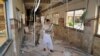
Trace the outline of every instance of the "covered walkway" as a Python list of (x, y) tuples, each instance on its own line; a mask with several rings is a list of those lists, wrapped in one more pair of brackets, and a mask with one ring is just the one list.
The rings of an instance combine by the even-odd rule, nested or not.
[(25, 39), (23, 44), (22, 42), (22, 47), (20, 51), (21, 51), (20, 54), (22, 56), (34, 56), (32, 55), (37, 56), (93, 56), (91, 55), (86, 53), (79, 49), (74, 47), (75, 46), (70, 46), (69, 44), (64, 41), (60, 40), (54, 40), (53, 42), (54, 48), (54, 52), (52, 53), (48, 50), (44, 51), (43, 48), (44, 47), (42, 41), (44, 39), (41, 38), (39, 42), (41, 43), (37, 46), (33, 46), (35, 45), (31, 42), (33, 41), (31, 40), (33, 38), (31, 38), (32, 36), (33, 35), (29, 34), (30, 36), (28, 37), (29, 39), (30, 37), (31, 39), (26, 40)]
[[(100, 56), (100, 0), (0, 0), (0, 56)], [(44, 39), (49, 39), (49, 41), (44, 41), (45, 42), (52, 42), (53, 39), (53, 44), (52, 43), (48, 43), (51, 45), (51, 50), (49, 45), (49, 47), (47, 47), (49, 50), (44, 51), (43, 38)], [(39, 37), (40, 37), (38, 46), (35, 46), (37, 41)], [(51, 51), (53, 51), (52, 47), (53, 46), (54, 46), (54, 52)], [(49, 29), (44, 29), (47, 27)], [(40, 35), (43, 35), (42, 38)], [(44, 38), (43, 37), (44, 35), (46, 37)], [(46, 33), (45, 34), (45, 35), (42, 34)], [(47, 43), (46, 43), (47, 45), (49, 44)], [(45, 21), (47, 20), (48, 22)], [(47, 26), (46, 24), (47, 22)], [(45, 24), (45, 28), (44, 26)], [(51, 29), (52, 27), (52, 31)], [(48, 27), (49, 26), (51, 27)], [(25, 30), (26, 29), (28, 30)], [(41, 32), (43, 33), (40, 33)]]

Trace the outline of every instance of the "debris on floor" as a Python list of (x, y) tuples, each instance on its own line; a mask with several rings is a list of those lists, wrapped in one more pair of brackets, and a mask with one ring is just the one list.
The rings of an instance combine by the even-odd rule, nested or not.
[(42, 42), (39, 43), (41, 44), (36, 47), (32, 46), (31, 46), (27, 48), (28, 47), (21, 48), (23, 49), (21, 55), (24, 56), (90, 56), (85, 54), (85, 53), (78, 51), (74, 49), (65, 47), (66, 46), (68, 45), (63, 44), (63, 41), (57, 40), (54, 42), (54, 52), (52, 54), (51, 52), (47, 50), (48, 51), (43, 51), (43, 47)]

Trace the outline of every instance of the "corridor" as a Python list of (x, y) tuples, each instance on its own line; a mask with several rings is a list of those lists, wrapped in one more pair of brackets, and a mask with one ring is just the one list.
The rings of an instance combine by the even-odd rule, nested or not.
[[(0, 0), (0, 56), (100, 56), (100, 0)], [(45, 52), (45, 48), (47, 48), (46, 50)]]
[[(87, 54), (79, 49), (75, 48), (76, 47), (71, 46), (67, 43), (61, 40), (55, 40), (53, 41), (54, 45), (54, 52), (52, 53), (48, 50), (44, 51), (43, 48), (44, 47), (42, 41), (42, 37), (40, 40), (40, 44), (38, 46), (34, 46), (33, 43), (32, 45), (30, 41), (32, 40), (26, 40), (23, 47), (21, 49), (21, 56), (93, 56), (89, 54)], [(28, 38), (32, 37), (32, 35), (28, 37)]]

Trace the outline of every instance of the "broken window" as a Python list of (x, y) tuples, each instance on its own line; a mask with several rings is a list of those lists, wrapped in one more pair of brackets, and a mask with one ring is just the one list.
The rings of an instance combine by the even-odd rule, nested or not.
[(67, 13), (66, 26), (69, 27), (81, 30), (84, 30), (84, 26), (80, 18), (84, 12), (84, 9), (80, 9), (82, 10), (78, 10), (68, 11)]

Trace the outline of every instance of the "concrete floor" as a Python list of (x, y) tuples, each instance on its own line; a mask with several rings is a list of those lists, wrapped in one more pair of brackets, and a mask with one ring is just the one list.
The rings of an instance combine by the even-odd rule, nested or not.
[[(36, 47), (33, 46), (33, 43), (32, 45), (30, 41), (29, 44), (28, 44), (24, 47), (23, 47), (21, 52), (21, 56), (91, 56), (89, 55), (88, 55), (77, 49), (71, 46), (70, 46), (63, 41), (59, 40), (55, 40), (54, 43), (54, 51), (55, 52), (51, 53), (47, 50), (48, 51), (43, 51), (42, 38), (40, 41), (40, 45)], [(25, 44), (28, 42), (27, 40)]]
[(24, 43), (22, 45), (21, 51), (21, 55), (19, 56), (91, 56), (89, 55), (84, 53), (80, 50), (74, 47), (70, 46), (69, 47), (69, 43), (68, 45), (65, 41), (59, 40), (55, 40), (53, 41), (54, 47), (54, 52), (53, 53), (49, 53), (51, 52), (47, 50), (48, 51), (43, 51), (42, 37), (40, 40), (40, 42), (39, 46), (34, 47), (33, 37), (33, 33), (29, 34), (26, 34), (26, 38), (27, 36), (26, 41), (24, 38)]

